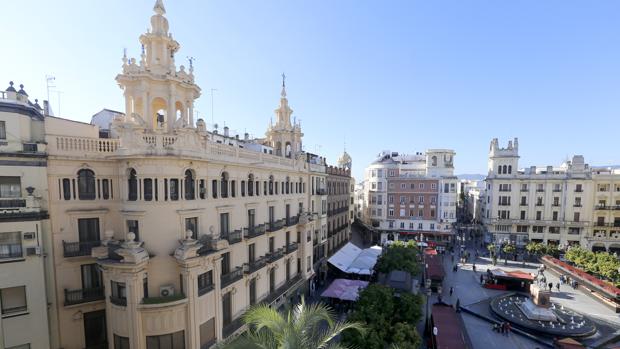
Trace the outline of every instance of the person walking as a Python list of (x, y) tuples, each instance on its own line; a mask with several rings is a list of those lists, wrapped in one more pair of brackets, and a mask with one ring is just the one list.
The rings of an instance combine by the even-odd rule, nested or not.
[(560, 282), (556, 283), (556, 288), (559, 293), (560, 291), (560, 283), (558, 283)]
[(475, 262), (472, 266), (472, 269), (475, 274), (476, 271), (476, 267)]
[(451, 285), (449, 292), (451, 298), (452, 297), (454, 289)]
[(553, 283), (551, 282), (548, 284), (549, 290), (551, 292), (553, 287)]

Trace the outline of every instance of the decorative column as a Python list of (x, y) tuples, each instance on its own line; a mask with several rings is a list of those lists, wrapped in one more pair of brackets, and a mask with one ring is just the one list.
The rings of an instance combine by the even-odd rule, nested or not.
[(188, 102), (189, 106), (189, 110), (188, 114), (189, 124), (191, 128), (194, 128), (194, 116), (193, 112), (194, 102), (193, 100), (189, 101)]

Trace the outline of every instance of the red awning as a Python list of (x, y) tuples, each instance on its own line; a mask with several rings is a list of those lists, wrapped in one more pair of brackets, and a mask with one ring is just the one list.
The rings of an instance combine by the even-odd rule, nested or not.
[(425, 248), (424, 250), (424, 254), (427, 255), (437, 255), (437, 251), (433, 248)]
[(435, 304), (432, 308), (432, 313), (433, 327), (437, 329), (437, 333), (434, 337), (437, 349), (445, 349), (468, 348), (463, 328), (454, 309), (450, 306), (442, 304)]

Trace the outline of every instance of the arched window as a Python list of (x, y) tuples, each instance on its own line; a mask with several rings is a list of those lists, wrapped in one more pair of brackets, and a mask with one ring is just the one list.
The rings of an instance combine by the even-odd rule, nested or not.
[(431, 161), (431, 165), (433, 166), (437, 166), (437, 158), (436, 156), (432, 156)]
[(502, 167), (500, 166), (499, 165), (497, 170), (498, 174), (499, 174), (503, 173), (501, 171)]
[(195, 179), (192, 170), (189, 169), (185, 171), (184, 186), (185, 196), (185, 200), (194, 200), (195, 198)]
[(269, 195), (273, 195), (274, 193), (274, 178), (272, 174), (269, 178)]
[(511, 174), (512, 170), (512, 166), (510, 165), (508, 165), (508, 174)]
[(290, 180), (288, 176), (287, 175), (286, 182), (286, 194), (289, 194), (290, 192)]
[(128, 200), (131, 201), (136, 201), (138, 196), (138, 190), (137, 177), (135, 169), (129, 169), (128, 176)]
[(93, 171), (88, 169), (83, 169), (78, 172), (78, 196), (80, 200), (93, 200), (96, 198), (95, 179), (95, 175)]
[(502, 173), (505, 174), (507, 174), (507, 166), (505, 165), (503, 165), (502, 169)]
[(254, 178), (253, 174), (249, 174), (248, 179), (248, 184), (247, 182), (248, 188), (248, 196), (253, 196), (254, 192)]
[(227, 198), (228, 196), (228, 183), (229, 177), (227, 172), (223, 172), (221, 175), (220, 188), (221, 197), (223, 198)]

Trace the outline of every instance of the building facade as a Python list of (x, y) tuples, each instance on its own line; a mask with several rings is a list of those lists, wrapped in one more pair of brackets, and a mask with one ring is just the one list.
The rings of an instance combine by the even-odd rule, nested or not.
[(491, 141), (490, 148), (485, 193), (481, 196), (483, 205), (481, 213), (487, 233), (487, 241), (515, 243), (519, 247), (523, 247), (527, 242), (532, 241), (563, 246), (578, 245), (597, 250), (620, 251), (620, 245), (617, 240), (620, 236), (620, 212), (616, 210), (620, 203), (620, 170), (607, 167), (592, 167), (585, 163), (583, 156), (577, 155), (559, 166), (531, 167), (519, 170), (518, 140), (514, 138), (505, 149), (500, 147), (496, 138)]
[[(193, 106), (201, 91), (194, 81), (193, 67), (175, 66), (175, 55), (180, 45), (170, 34), (163, 3), (159, 0), (155, 4), (150, 29), (139, 38), (143, 48), (140, 60), (123, 56), (122, 72), (115, 77), (125, 96), (125, 113), (104, 110), (94, 116), (90, 124), (52, 117), (46, 117), (46, 141), (48, 145), (48, 176), (54, 271), (52, 286), (56, 308), (51, 327), (58, 326), (58, 335), (52, 341), (52, 348), (159, 348), (169, 342), (175, 348), (207, 348), (243, 329), (241, 316), (253, 304), (264, 302), (278, 308), (297, 301), (313, 283), (317, 260), (329, 252), (330, 243), (341, 244), (349, 236), (339, 229), (331, 241), (329, 234), (327, 179), (333, 175), (349, 189), (350, 170), (327, 169), (324, 158), (303, 151), (301, 125), (291, 121), (292, 110), (288, 103), (284, 81), (274, 123), (269, 125), (264, 138), (253, 139), (207, 129), (203, 119), (194, 120)], [(333, 221), (343, 223), (340, 214)]]
[(402, 240), (415, 239), (419, 241), (428, 241), (436, 244), (441, 248), (453, 240), (453, 225), (456, 221), (457, 179), (454, 175), (454, 151), (443, 149), (432, 149), (425, 152), (410, 155), (387, 151), (380, 154), (376, 161), (366, 168), (363, 185), (362, 216), (365, 223), (374, 227), (381, 232), (381, 242), (384, 243), (389, 240)]
[(46, 290), (46, 272), (50, 266), (47, 262), (52, 260), (50, 245), (50, 228), (47, 210), (47, 158), (44, 134), (44, 116), (38, 102), (30, 102), (23, 86), (17, 91), (11, 82), (5, 92), (0, 92), (0, 306), (0, 348), (49, 348), (48, 301)]

